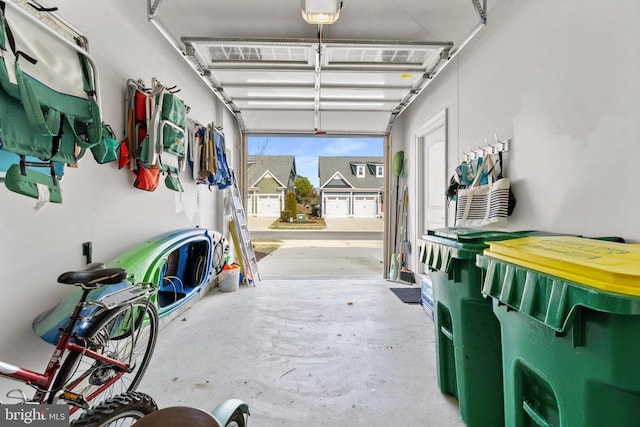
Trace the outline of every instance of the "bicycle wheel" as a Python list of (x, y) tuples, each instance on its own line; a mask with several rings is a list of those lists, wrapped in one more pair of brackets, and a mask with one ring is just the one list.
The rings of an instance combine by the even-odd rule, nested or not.
[(135, 392), (129, 392), (112, 397), (104, 401), (88, 411), (84, 413), (70, 424), (71, 427), (104, 427), (129, 426), (145, 416), (158, 409), (154, 400), (149, 396), (143, 393)]
[[(64, 361), (53, 383), (52, 391), (49, 398), (49, 403), (54, 403), (58, 391), (69, 392), (96, 403), (125, 392), (134, 391), (140, 382), (148, 365), (155, 346), (158, 332), (158, 314), (154, 304), (141, 300), (106, 312), (99, 317), (82, 337), (77, 337), (74, 341), (78, 344), (114, 359), (129, 364), (129, 368), (119, 379), (109, 386), (104, 386), (120, 372), (109, 363), (96, 360), (81, 352), (70, 351)], [(90, 398), (90, 394), (99, 391), (97, 395)]]

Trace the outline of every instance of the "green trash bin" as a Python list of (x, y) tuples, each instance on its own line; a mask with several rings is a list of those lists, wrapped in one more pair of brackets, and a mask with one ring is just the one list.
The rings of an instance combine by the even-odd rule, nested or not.
[(494, 311), (501, 325), (505, 408), (505, 424), (511, 427), (547, 426), (562, 427), (597, 427), (606, 426), (627, 427), (640, 425), (640, 370), (637, 365), (640, 355), (640, 246), (565, 236), (534, 237), (491, 243), (489, 249), (477, 257), (477, 264), (486, 273), (482, 293), (491, 297)]
[(429, 230), (427, 235), (423, 236), (424, 244), (421, 260), (425, 263), (432, 280), (434, 299), (434, 317), (436, 340), (438, 383), (441, 392), (457, 397), (462, 418), (468, 427), (497, 427), (504, 426), (500, 325), (492, 310), (491, 299), (482, 296), (482, 271), (476, 264), (476, 256), (489, 246), (486, 242), (517, 238), (530, 232), (513, 233), (450, 227), (436, 230)]

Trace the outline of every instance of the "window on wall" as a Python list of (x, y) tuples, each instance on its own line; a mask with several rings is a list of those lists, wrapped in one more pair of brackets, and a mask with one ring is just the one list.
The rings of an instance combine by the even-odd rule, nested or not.
[(383, 177), (384, 175), (384, 166), (382, 165), (377, 165), (376, 168), (376, 177)]
[(356, 165), (356, 176), (360, 178), (365, 177), (365, 166), (363, 165)]

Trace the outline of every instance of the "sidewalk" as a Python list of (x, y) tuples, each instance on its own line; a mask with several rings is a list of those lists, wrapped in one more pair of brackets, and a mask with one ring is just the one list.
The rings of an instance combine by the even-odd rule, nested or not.
[[(383, 231), (384, 223), (383, 218), (324, 218), (327, 226), (325, 229), (318, 231)], [(249, 231), (266, 231), (273, 230), (268, 227), (279, 218), (275, 217), (257, 217), (249, 216), (248, 221)]]

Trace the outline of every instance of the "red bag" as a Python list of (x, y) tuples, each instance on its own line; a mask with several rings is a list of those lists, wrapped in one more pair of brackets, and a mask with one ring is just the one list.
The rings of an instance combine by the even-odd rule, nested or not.
[(144, 139), (147, 135), (147, 129), (141, 126), (138, 129), (138, 149), (141, 146)]
[(135, 121), (142, 122), (146, 121), (146, 111), (148, 96), (140, 91), (136, 91), (135, 96)]
[(128, 146), (128, 139), (125, 139), (120, 143), (118, 156), (119, 154), (119, 169), (121, 169), (128, 165), (130, 161), (129, 151)]
[(157, 164), (153, 165), (149, 168), (145, 167), (143, 163), (138, 160), (137, 162), (136, 179), (134, 183), (134, 186), (139, 189), (147, 191), (154, 191), (158, 188), (160, 173), (160, 169)]

